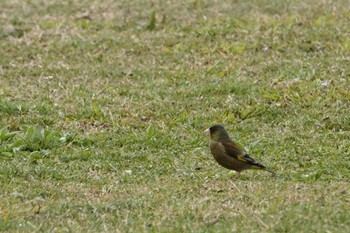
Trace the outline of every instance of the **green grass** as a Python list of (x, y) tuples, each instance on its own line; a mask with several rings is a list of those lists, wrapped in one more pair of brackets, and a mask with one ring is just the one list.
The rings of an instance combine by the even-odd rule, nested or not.
[[(13, 232), (350, 232), (350, 81), (349, 60), (350, 54), (349, 5), (347, 1), (276, 0), (230, 1), (81, 1), (32, 0), (28, 1), (0, 1), (0, 142), (0, 231)], [(216, 123), (223, 123), (233, 138), (249, 149), (250, 155), (276, 172), (277, 178), (259, 171), (245, 171), (238, 180), (232, 180), (231, 172), (217, 165), (210, 154), (205, 129)]]

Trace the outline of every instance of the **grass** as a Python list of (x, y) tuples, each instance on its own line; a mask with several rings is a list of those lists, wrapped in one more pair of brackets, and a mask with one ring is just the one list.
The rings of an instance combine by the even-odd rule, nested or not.
[[(0, 182), (0, 231), (9, 232), (283, 232), (349, 232), (350, 228), (350, 114), (350, 84), (349, 59), (350, 55), (349, 6), (347, 1), (266, 1), (149, 1), (70, 1), (35, 0), (31, 1), (1, 1), (0, 6)], [(216, 123), (223, 123), (234, 139), (245, 145), (253, 157), (279, 174), (274, 178), (265, 172), (245, 171), (238, 181), (233, 181), (231, 173), (217, 165), (210, 154), (204, 129)]]

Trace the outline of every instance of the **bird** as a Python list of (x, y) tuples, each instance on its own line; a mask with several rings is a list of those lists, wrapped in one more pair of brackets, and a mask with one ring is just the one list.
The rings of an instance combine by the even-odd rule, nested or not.
[(267, 169), (266, 167), (249, 156), (245, 149), (240, 145), (232, 141), (224, 127), (220, 124), (216, 124), (205, 130), (205, 132), (209, 134), (211, 139), (210, 142), (210, 149), (213, 156), (216, 161), (222, 166), (228, 169), (233, 170), (237, 172), (237, 175), (233, 178), (237, 179), (240, 177), (240, 173), (244, 170), (250, 169), (263, 170), (269, 172), (273, 175), (276, 175), (276, 173), (272, 171)]

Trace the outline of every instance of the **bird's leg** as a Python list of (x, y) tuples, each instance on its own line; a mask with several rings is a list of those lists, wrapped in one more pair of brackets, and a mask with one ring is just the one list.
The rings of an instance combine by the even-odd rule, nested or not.
[(236, 180), (240, 177), (240, 172), (235, 172), (237, 173), (234, 177), (233, 179)]

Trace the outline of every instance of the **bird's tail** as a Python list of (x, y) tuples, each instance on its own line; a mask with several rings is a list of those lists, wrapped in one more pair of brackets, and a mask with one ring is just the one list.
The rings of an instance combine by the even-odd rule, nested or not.
[(250, 167), (250, 169), (253, 169), (262, 170), (266, 171), (270, 173), (274, 176), (276, 176), (276, 173), (268, 169), (263, 165), (257, 162), (256, 163), (255, 165)]
[(272, 174), (274, 176), (276, 176), (276, 173), (272, 171), (265, 168), (264, 170), (263, 168), (263, 170), (268, 172)]

